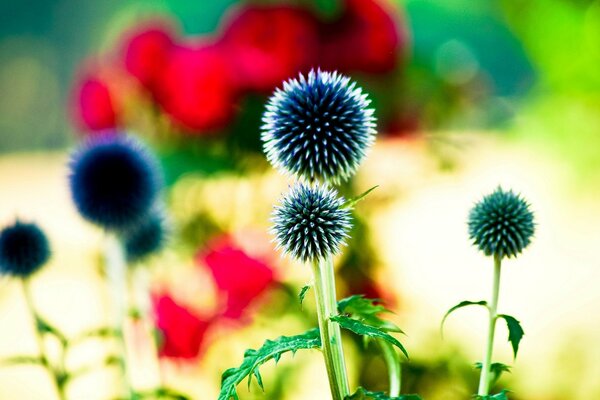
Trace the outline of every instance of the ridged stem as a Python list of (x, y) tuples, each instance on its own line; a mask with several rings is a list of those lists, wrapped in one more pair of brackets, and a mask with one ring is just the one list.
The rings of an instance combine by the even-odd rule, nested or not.
[(319, 261), (317, 260), (312, 262), (314, 278), (314, 286), (322, 348), (333, 400), (342, 400), (349, 395), (349, 386), (342, 344), (341, 333), (339, 325), (329, 319), (338, 314), (335, 287), (335, 281), (332, 258), (328, 257)]
[(126, 270), (127, 266), (125, 260), (124, 250), (120, 241), (117, 236), (108, 234), (106, 239), (105, 258), (106, 268), (109, 279), (114, 305), (114, 327), (118, 335), (118, 340), (121, 356), (121, 368), (122, 368), (124, 388), (127, 394), (128, 398), (133, 398), (134, 392), (130, 380), (129, 371), (127, 365), (127, 345), (125, 335), (125, 322), (127, 307), (127, 287)]
[(157, 388), (163, 388), (164, 379), (160, 362), (156, 340), (153, 331), (156, 325), (154, 319), (152, 311), (152, 303), (149, 279), (146, 268), (140, 266), (136, 268), (130, 268), (130, 272), (128, 276), (128, 280), (130, 288), (130, 293), (132, 297), (131, 302), (138, 316), (137, 325), (142, 331), (145, 337), (143, 341), (147, 341), (148, 345), (146, 357), (142, 360), (143, 364), (143, 375), (158, 383)]
[(495, 332), (495, 326), (497, 318), (497, 310), (499, 294), (501, 269), (501, 257), (497, 256), (494, 256), (494, 270), (491, 302), (489, 304), (489, 317), (488, 336), (486, 346), (485, 357), (482, 366), (479, 385), (478, 394), (480, 396), (485, 396), (489, 395), (490, 385), (492, 357)]
[(383, 356), (387, 366), (388, 371), (389, 383), (389, 393), (390, 397), (398, 397), (401, 392), (401, 369), (400, 358), (397, 352), (391, 344), (387, 342), (382, 340), (377, 341), (381, 349)]
[(28, 309), (34, 319), (35, 329), (35, 335), (40, 356), (43, 364), (51, 374), (57, 390), (58, 396), (60, 400), (67, 400), (65, 389), (64, 380), (59, 376), (59, 372), (54, 369), (50, 364), (45, 347), (43, 335), (39, 328), (39, 322), (41, 319), (34, 304), (31, 292), (28, 278), (22, 279), (22, 284), (24, 295)]

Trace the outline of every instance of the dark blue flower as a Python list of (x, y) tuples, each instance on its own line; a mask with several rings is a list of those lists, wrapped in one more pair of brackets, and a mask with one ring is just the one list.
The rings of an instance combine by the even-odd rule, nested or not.
[(18, 221), (16, 223), (3, 229), (0, 233), (0, 275), (8, 275), (23, 278), (27, 278), (41, 268), (48, 260), (50, 256), (50, 248), (48, 240), (45, 234), (36, 224), (22, 223)]
[(134, 228), (127, 232), (123, 239), (126, 257), (129, 262), (136, 262), (142, 260), (152, 254), (161, 250), (166, 240), (167, 233), (165, 217), (161, 212), (155, 212)]
[(88, 139), (81, 148), (74, 153), (71, 160), (70, 188), (76, 207), (84, 218), (109, 230), (124, 230), (140, 222), (152, 208), (161, 187), (161, 180), (158, 161), (141, 142), (131, 137), (116, 135), (104, 135)]
[(535, 226), (533, 213), (530, 209), (530, 205), (521, 197), (511, 191), (504, 191), (499, 187), (496, 191), (486, 196), (471, 209), (468, 221), (469, 235), (475, 245), (488, 256), (493, 255), (500, 258), (515, 256), (528, 246), (534, 233)]
[(301, 75), (284, 83), (283, 90), (277, 89), (267, 105), (267, 109), (263, 117), (262, 138), (267, 158), (275, 167), (310, 181), (318, 180), (335, 183), (347, 179), (353, 175), (374, 140), (375, 130), (375, 120), (372, 109), (368, 108), (370, 101), (360, 88), (348, 78), (337, 73), (311, 71), (307, 77)]
[(336, 191), (320, 185), (312, 186), (299, 183), (283, 198), (281, 204), (275, 208), (272, 220), (274, 224), (272, 229), (278, 249), (282, 247), (285, 252), (302, 261), (310, 261), (322, 259), (338, 253), (340, 247), (348, 236), (348, 232), (351, 226), (351, 218), (349, 209), (344, 206), (345, 200), (338, 196)]

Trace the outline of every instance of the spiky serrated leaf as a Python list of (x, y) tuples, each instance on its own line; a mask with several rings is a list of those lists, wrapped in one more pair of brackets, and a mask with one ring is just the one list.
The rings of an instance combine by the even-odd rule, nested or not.
[(509, 333), (508, 340), (511, 344), (513, 351), (514, 358), (516, 359), (520, 342), (524, 335), (524, 331), (521, 326), (519, 321), (513, 317), (505, 314), (501, 314), (497, 317), (504, 319), (506, 322)]
[(407, 351), (401, 343), (395, 338), (380, 328), (369, 325), (363, 322), (344, 315), (339, 315), (329, 318), (334, 322), (338, 323), (341, 327), (361, 336), (366, 336), (372, 338), (381, 339), (394, 345), (408, 358), (409, 358)]
[(247, 377), (250, 385), (251, 376), (255, 376), (262, 389), (262, 379), (259, 372), (259, 367), (266, 362), (272, 359), (278, 362), (282, 355), (287, 352), (295, 352), (302, 349), (317, 349), (321, 347), (320, 335), (319, 331), (316, 327), (302, 334), (293, 336), (282, 336), (274, 340), (266, 340), (262, 347), (256, 350), (250, 349), (246, 351), (241, 365), (237, 368), (230, 368), (223, 373), (221, 381), (221, 389), (218, 400), (230, 400), (231, 398), (239, 400), (236, 389), (237, 385)]
[(509, 400), (508, 397), (507, 393), (510, 391), (506, 390), (502, 390), (501, 392), (494, 395), (482, 396), (477, 395), (473, 396), (473, 400)]
[[(504, 372), (510, 373), (511, 371), (511, 367), (502, 363), (492, 363), (490, 367), (490, 371), (492, 375), (492, 376), (490, 380), (490, 386), (493, 386), (499, 379)], [(478, 362), (474, 364), (476, 368), (481, 370), (482, 368), (482, 363)]]
[(382, 392), (374, 392), (368, 391), (360, 386), (355, 393), (349, 396), (346, 396), (345, 400), (422, 400), (421, 397), (415, 394), (409, 394), (392, 397), (388, 396)]
[(362, 200), (369, 194), (378, 187), (380, 185), (376, 185), (362, 193), (352, 198), (347, 200), (342, 206), (344, 208), (354, 208), (355, 205)]
[(443, 336), (443, 330), (444, 324), (449, 315), (455, 311), (461, 308), (472, 305), (476, 305), (483, 306), (487, 308), (487, 302), (483, 300), (479, 301), (463, 301), (452, 307), (447, 311), (442, 320), (440, 326), (440, 331)]
[(378, 299), (371, 299), (367, 298), (362, 295), (354, 295), (343, 299), (338, 302), (338, 311), (342, 314), (348, 314), (355, 319), (361, 320), (367, 324), (381, 329), (388, 332), (393, 332), (404, 333), (399, 327), (392, 323), (379, 318), (378, 314), (383, 313), (393, 313), (380, 303)]
[(311, 285), (306, 285), (304, 286), (303, 286), (299, 294), (299, 296), (300, 306), (302, 307), (304, 299), (311, 287)]

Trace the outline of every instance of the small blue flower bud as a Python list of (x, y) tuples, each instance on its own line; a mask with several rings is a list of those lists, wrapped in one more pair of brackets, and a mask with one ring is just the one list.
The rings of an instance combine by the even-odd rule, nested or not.
[(300, 183), (292, 187), (289, 193), (282, 199), (281, 204), (274, 209), (272, 220), (274, 224), (272, 229), (278, 248), (282, 248), (285, 252), (302, 261), (312, 261), (322, 259), (338, 253), (340, 247), (348, 236), (348, 232), (351, 226), (351, 221), (350, 211), (344, 207), (345, 200), (338, 196), (336, 191), (321, 185), (312, 186)]

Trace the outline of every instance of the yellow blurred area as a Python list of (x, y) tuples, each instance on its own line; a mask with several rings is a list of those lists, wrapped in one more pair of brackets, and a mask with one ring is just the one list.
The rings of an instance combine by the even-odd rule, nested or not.
[[(521, 398), (531, 400), (600, 399), (600, 346), (596, 345), (600, 334), (600, 260), (596, 251), (600, 243), (598, 189), (572, 186), (574, 170), (542, 149), (513, 139), (484, 133), (455, 135), (448, 133), (434, 148), (455, 161), (452, 168), (440, 169), (430, 140), (380, 140), (358, 175), (359, 189), (381, 186), (358, 206), (373, 229), (372, 243), (383, 267), (378, 279), (401, 298), (395, 321), (409, 334), (402, 340), (414, 360), (426, 360), (457, 346), (472, 360), (479, 360), (483, 349), (485, 314), (476, 309), (457, 312), (447, 322), (444, 342), (439, 337), (439, 324), (445, 311), (460, 301), (486, 299), (490, 290), (492, 263), (469, 244), (465, 219), (472, 204), (498, 185), (520, 192), (531, 203), (538, 222), (534, 243), (517, 259), (504, 262), (499, 311), (516, 316), (526, 331), (510, 380), (512, 389)], [(0, 220), (4, 226), (17, 218), (37, 221), (47, 232), (54, 250), (51, 262), (34, 280), (34, 299), (42, 314), (70, 336), (110, 322), (110, 301), (98, 269), (103, 234), (79, 218), (68, 195), (66, 153), (14, 154), (0, 158)], [(266, 236), (270, 209), (288, 185), (285, 178), (273, 172), (242, 176), (222, 175), (206, 180), (190, 174), (180, 179), (168, 194), (174, 223), (201, 211), (210, 214), (222, 230), (235, 232), (243, 243), (245, 233)], [(168, 382), (199, 400), (214, 399), (218, 393), (221, 371), (240, 363), (245, 348), (256, 348), (267, 338), (298, 332), (302, 323), (285, 314), (275, 321), (258, 316), (252, 324), (234, 331), (213, 332), (205, 355), (196, 366), (164, 361), (162, 368)], [(5, 279), (0, 282), (0, 358), (36, 352), (33, 330), (18, 283)], [(198, 309), (213, 308), (214, 289), (176, 249), (170, 249), (154, 261), (155, 278), (176, 289), (178, 295)], [(286, 400), (322, 399), (327, 391), (327, 377), (319, 354), (314, 351), (283, 357), (278, 368), (298, 367)], [(21, 366), (0, 369), (0, 399), (48, 399), (53, 390), (49, 379), (38, 368)], [(119, 385), (115, 368), (91, 374), (70, 387), (70, 399), (92, 400), (108, 398)], [(96, 342), (75, 351), (67, 364), (75, 366), (102, 359), (111, 346)], [(299, 287), (310, 280), (310, 270), (281, 259), (279, 269), (283, 278)], [(510, 365), (514, 364), (504, 325), (499, 325), (495, 350), (496, 359)], [(239, 388), (241, 399), (260, 399), (256, 386), (249, 395), (243, 383)], [(250, 252), (267, 253), (270, 249), (253, 248), (254, 241), (247, 241)], [(455, 398), (441, 393), (426, 397), (431, 400)], [(264, 366), (265, 377), (271, 376), (274, 366)], [(355, 350), (351, 343), (346, 344), (350, 354)]]

